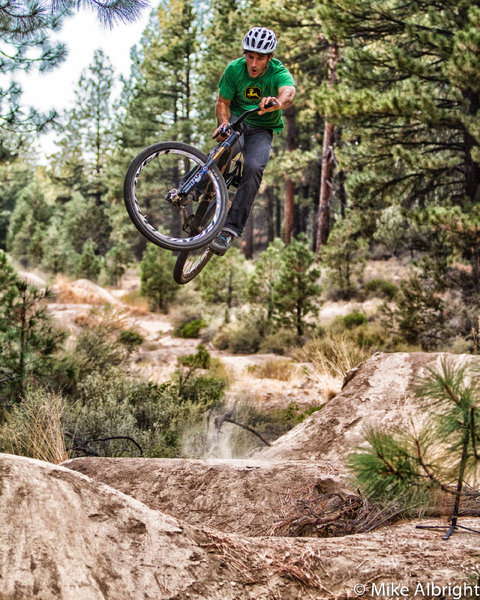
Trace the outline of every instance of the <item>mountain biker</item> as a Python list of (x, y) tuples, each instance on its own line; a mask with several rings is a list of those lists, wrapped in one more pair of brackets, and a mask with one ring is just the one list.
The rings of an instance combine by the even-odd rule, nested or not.
[[(209, 244), (210, 250), (219, 255), (224, 255), (233, 242), (234, 237), (241, 236), (261, 182), (264, 170), (269, 160), (273, 133), (279, 133), (284, 127), (281, 112), (292, 104), (295, 96), (295, 86), (293, 78), (284, 65), (272, 56), (278, 44), (274, 31), (261, 27), (254, 27), (248, 31), (243, 40), (243, 57), (235, 60), (227, 66), (219, 82), (219, 94), (216, 106), (216, 113), (218, 124), (213, 136), (220, 141), (225, 139), (225, 128), (246, 110), (258, 105), (260, 110), (245, 120), (245, 130), (240, 139), (240, 147), (233, 149), (232, 158), (235, 153), (242, 151), (244, 160), (243, 174), (222, 232)], [(268, 109), (264, 106), (272, 102), (276, 103)]]

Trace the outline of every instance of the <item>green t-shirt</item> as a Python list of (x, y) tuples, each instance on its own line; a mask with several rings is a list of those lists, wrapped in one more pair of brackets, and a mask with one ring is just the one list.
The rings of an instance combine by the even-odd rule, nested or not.
[[(226, 100), (231, 100), (230, 109), (232, 114), (239, 116), (245, 111), (260, 103), (261, 99), (269, 96), (276, 97), (280, 86), (295, 86), (292, 76), (286, 68), (278, 59), (272, 58), (264, 75), (257, 78), (251, 78), (248, 73), (245, 57), (241, 57), (228, 65), (219, 81), (219, 94)], [(246, 119), (246, 123), (254, 127), (266, 129), (271, 129), (277, 133), (283, 129), (284, 125), (280, 110), (261, 115), (253, 114)]]

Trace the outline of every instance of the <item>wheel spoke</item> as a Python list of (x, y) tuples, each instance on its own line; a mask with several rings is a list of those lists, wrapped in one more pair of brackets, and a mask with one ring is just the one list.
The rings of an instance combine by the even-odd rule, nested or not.
[[(206, 159), (204, 155), (193, 148), (181, 143), (170, 142), (156, 144), (138, 155), (129, 168), (125, 182), (125, 202), (131, 219), (142, 234), (157, 245), (171, 249), (192, 249), (207, 244), (216, 234), (221, 227), (226, 216), (226, 206), (215, 204), (215, 210), (210, 213), (210, 221), (202, 223), (202, 227), (193, 229), (188, 226), (189, 220), (197, 208), (201, 195), (195, 187), (185, 197), (177, 193), (185, 179), (193, 169), (203, 165)], [(225, 198), (225, 184), (216, 166), (207, 171), (205, 184), (217, 197)]]

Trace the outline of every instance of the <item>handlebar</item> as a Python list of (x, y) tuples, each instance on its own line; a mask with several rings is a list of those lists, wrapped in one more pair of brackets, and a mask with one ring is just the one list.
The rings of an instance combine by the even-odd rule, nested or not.
[[(224, 134), (228, 134), (228, 130), (231, 129), (238, 133), (244, 120), (251, 114), (259, 111), (261, 109), (257, 106), (247, 110), (241, 115), (236, 119), (234, 123), (230, 123), (224, 126), (225, 128)], [(274, 100), (266, 104), (264, 108), (270, 108), (276, 105), (278, 103)], [(212, 136), (212, 139), (216, 139), (216, 138), (221, 132), (216, 136)]]

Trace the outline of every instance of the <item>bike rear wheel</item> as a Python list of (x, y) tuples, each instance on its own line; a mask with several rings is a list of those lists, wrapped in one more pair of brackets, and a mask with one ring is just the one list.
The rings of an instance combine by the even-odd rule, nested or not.
[[(127, 172), (124, 184), (124, 201), (129, 216), (135, 226), (144, 237), (158, 246), (175, 251), (193, 250), (207, 245), (220, 231), (226, 219), (228, 208), (228, 194), (224, 179), (217, 166), (213, 164), (201, 177), (201, 189), (198, 184), (185, 196), (181, 196), (176, 193), (185, 177), (191, 174), (193, 169), (202, 168), (208, 160), (206, 156), (196, 148), (180, 142), (159, 142), (145, 149), (133, 160)], [(214, 210), (210, 211), (208, 222), (203, 222), (201, 230), (190, 227), (190, 221), (205, 190), (213, 200)]]
[[(215, 254), (206, 246), (197, 249), (182, 251), (178, 256), (174, 267), (173, 276), (175, 281), (180, 284), (185, 284), (193, 280), (202, 270)], [(205, 224), (209, 222), (211, 213), (215, 210), (214, 203), (200, 203), (195, 215), (194, 220), (197, 227), (201, 229)], [(228, 208), (230, 207), (236, 192), (229, 188), (228, 193), (229, 195)], [(231, 177), (226, 179), (231, 182)]]
[(173, 276), (175, 281), (179, 284), (185, 284), (193, 280), (201, 271), (206, 265), (214, 254), (207, 246), (195, 250), (187, 251), (182, 251), (178, 256), (174, 267)]

